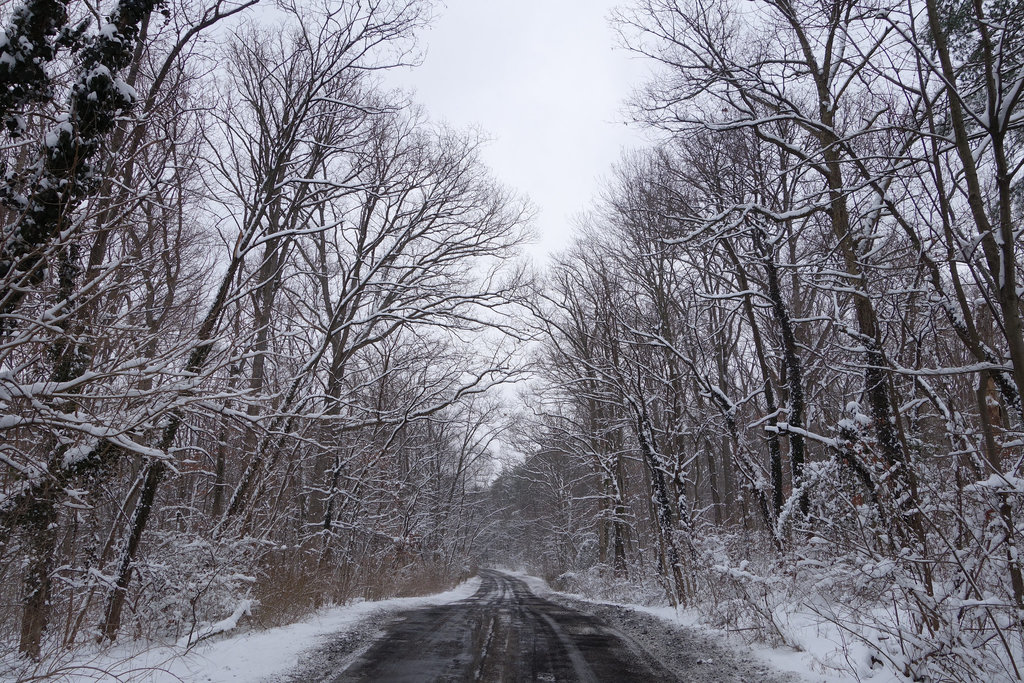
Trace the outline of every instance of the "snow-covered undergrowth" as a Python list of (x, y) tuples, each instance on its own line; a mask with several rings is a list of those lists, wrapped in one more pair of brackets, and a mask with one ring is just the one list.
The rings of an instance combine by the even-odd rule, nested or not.
[(129, 681), (141, 683), (167, 683), (185, 681), (202, 681), (206, 683), (253, 681), (271, 678), (295, 668), (300, 662), (304, 652), (317, 648), (327, 636), (345, 632), (375, 612), (388, 612), (453, 602), (471, 596), (479, 586), (479, 578), (473, 578), (446, 592), (420, 597), (394, 598), (376, 601), (355, 601), (349, 604), (322, 609), (312, 616), (293, 624), (266, 629), (254, 628), (238, 608), (218, 623), (205, 625), (199, 632), (206, 638), (183, 637), (177, 641), (145, 640), (130, 641), (111, 648), (86, 648), (41, 662), (34, 671), (16, 670), (14, 661), (3, 662), (0, 681), (47, 679), (73, 681)]
[[(42, 639), (42, 655), (37, 663), (19, 653), (16, 629), (0, 629), (0, 680), (51, 678), (56, 680), (107, 679), (114, 670), (126, 681), (177, 657), (188, 648), (203, 650), (208, 642), (223, 639), (221, 635), (260, 630), (304, 622), (326, 605), (351, 605), (364, 599), (369, 606), (387, 598), (422, 596), (444, 590), (470, 575), (467, 567), (440, 567), (428, 561), (398, 563), (388, 553), (366, 553), (357, 560), (324, 566), (319, 545), (303, 548), (250, 537), (211, 540), (195, 534), (173, 530), (161, 530), (150, 534), (146, 554), (134, 567), (137, 591), (131, 593), (116, 643), (101, 639), (99, 626), (114, 577), (95, 569), (80, 572), (64, 566), (56, 575), (53, 604), (60, 607)], [(20, 582), (0, 581), (0, 604), (17, 605)], [(16, 546), (8, 556), (13, 560), (18, 556)]]
[(552, 588), (579, 596), (589, 596), (590, 598), (617, 604), (626, 604), (646, 606), (659, 606), (665, 604), (665, 589), (651, 576), (640, 576), (630, 579), (607, 574), (606, 568), (594, 566), (585, 570), (564, 572), (553, 581)]
[(711, 628), (761, 649), (777, 668), (838, 681), (948, 683), (1019, 680), (1016, 667), (1024, 650), (1020, 628), (1008, 622), (1012, 613), (1004, 598), (975, 601), (963, 599), (956, 572), (932, 568), (930, 596), (916, 574), (918, 567), (912, 556), (892, 559), (863, 547), (842, 547), (819, 536), (810, 536), (784, 553), (775, 552), (754, 534), (715, 535), (696, 548), (691, 573), (694, 583), (694, 595), (678, 609), (670, 607), (663, 585), (638, 573), (629, 579), (613, 577), (610, 569), (598, 566), (582, 572), (566, 572), (550, 582), (555, 589), (585, 599), (628, 605), (678, 623)]
[[(777, 671), (796, 674), (803, 679), (816, 682), (847, 683), (866, 681), (873, 683), (902, 683), (907, 680), (872, 664), (864, 649), (851, 648), (841, 633), (794, 602), (786, 606), (780, 605), (775, 617), (780, 622), (770, 627), (755, 620), (739, 618), (736, 612), (715, 609), (712, 599), (688, 607), (672, 607), (666, 600), (664, 591), (645, 578), (633, 584), (621, 579), (604, 580), (596, 569), (588, 571), (561, 575), (554, 582), (557, 590), (542, 580), (522, 573), (516, 573), (529, 583), (534, 592), (541, 594), (555, 593), (585, 602), (615, 605), (651, 615), (673, 626), (694, 629), (721, 640), (723, 644), (741, 644)], [(855, 666), (859, 654), (867, 666)]]

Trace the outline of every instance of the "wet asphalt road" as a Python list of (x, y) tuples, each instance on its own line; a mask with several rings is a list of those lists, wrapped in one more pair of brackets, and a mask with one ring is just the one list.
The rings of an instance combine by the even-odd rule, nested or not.
[(535, 681), (554, 682), (615, 682), (642, 681), (649, 683), (677, 680), (676, 676), (645, 654), (640, 648), (596, 618), (535, 596), (523, 581), (494, 571), (481, 571), (481, 586), (474, 596), (455, 603), (406, 612), (387, 628), (384, 635), (336, 678), (334, 683), (468, 681), (505, 682)]

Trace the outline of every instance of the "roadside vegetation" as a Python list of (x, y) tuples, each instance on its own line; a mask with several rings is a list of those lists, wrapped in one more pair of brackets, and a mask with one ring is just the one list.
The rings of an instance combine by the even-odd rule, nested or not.
[(379, 73), (416, 59), (415, 32), (429, 19), (430, 6), (419, 1), (282, 3), (258, 8), (254, 0), (82, 2), (27, 0), (5, 11), (0, 63), (0, 115), (4, 119), (0, 270), (0, 650), (14, 669), (82, 645), (140, 638), (180, 639), (203, 633), (232, 615), (266, 625), (296, 619), (325, 602), (428, 591), (462, 577), (481, 521), (475, 507), (491, 466), (487, 450), (500, 429), (491, 388), (516, 376), (516, 335), (504, 322), (523, 298), (523, 277), (510, 263), (524, 234), (525, 204), (496, 183), (478, 161), (479, 139), (432, 123), (401, 93), (388, 91)]
[(483, 561), (530, 568), (560, 587), (594, 596), (695, 608), (711, 623), (766, 641), (803, 647), (812, 631), (835, 642), (833, 665), (863, 677), (880, 667), (912, 681), (1024, 680), (1024, 536), (1024, 337), (1021, 169), (1024, 163), (1024, 4), (1016, 0), (632, 0), (612, 18), (623, 45), (653, 65), (653, 81), (639, 86), (629, 110), (655, 143), (625, 154), (567, 250), (534, 274), (518, 258), (532, 214), (526, 201), (497, 182), (480, 161), (481, 136), (438, 124), (381, 76), (420, 57), (416, 36), (436, 10), (427, 0), (16, 0), (0, 14), (0, 675), (41, 674), (66, 653), (134, 639), (192, 643), (237, 626), (287, 624), (324, 605), (451, 587)]
[(614, 21), (626, 46), (652, 62), (656, 76), (634, 96), (632, 112), (659, 143), (623, 157), (604, 196), (584, 219), (577, 242), (551, 266), (534, 302), (544, 345), (521, 448), (529, 457), (500, 476), (491, 492), (503, 519), (493, 547), (509, 563), (527, 565), (570, 591), (696, 607), (713, 623), (767, 641), (805, 647), (807, 634), (825, 634), (834, 642), (839, 665), (865, 676), (883, 666), (915, 681), (1018, 680), (1024, 676), (1024, 579), (1020, 514), (1024, 496), (1021, 395), (1024, 384), (1024, 332), (1021, 325), (1021, 137), (1024, 124), (1024, 5), (1018, 2), (954, 2), (642, 0), (622, 9)]

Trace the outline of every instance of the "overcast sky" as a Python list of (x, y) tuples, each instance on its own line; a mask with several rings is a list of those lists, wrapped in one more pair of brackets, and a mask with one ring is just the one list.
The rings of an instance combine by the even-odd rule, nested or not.
[(645, 78), (648, 66), (619, 47), (607, 18), (617, 0), (448, 0), (438, 6), (438, 17), (432, 28), (420, 36), (426, 57), (420, 67), (392, 76), (399, 86), (415, 88), (417, 101), (425, 105), (432, 117), (461, 127), (476, 125), (492, 138), (483, 156), (499, 180), (528, 196), (539, 210), (536, 222), (539, 241), (530, 251), (540, 259), (567, 244), (572, 216), (587, 207), (623, 147), (641, 145), (640, 135), (633, 127), (624, 125), (623, 101)]

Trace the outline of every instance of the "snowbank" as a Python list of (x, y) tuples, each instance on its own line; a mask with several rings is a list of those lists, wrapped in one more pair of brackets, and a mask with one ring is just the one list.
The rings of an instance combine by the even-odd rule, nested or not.
[[(208, 683), (251, 682), (279, 675), (297, 667), (304, 652), (319, 647), (329, 636), (347, 631), (371, 614), (381, 611), (394, 611), (450, 603), (469, 597), (477, 590), (480, 578), (473, 578), (447, 592), (421, 597), (359, 602), (323, 610), (306, 621), (267, 630), (251, 631), (217, 639), (206, 639), (187, 649), (184, 644), (148, 646), (132, 643), (92, 654), (77, 653), (72, 661), (57, 665), (57, 679), (69, 681), (129, 681), (143, 683), (176, 683), (187, 681)], [(224, 626), (237, 616), (233, 615), (217, 626)], [(51, 662), (47, 668), (53, 671), (55, 663)]]

